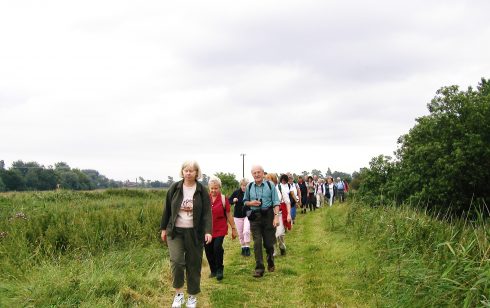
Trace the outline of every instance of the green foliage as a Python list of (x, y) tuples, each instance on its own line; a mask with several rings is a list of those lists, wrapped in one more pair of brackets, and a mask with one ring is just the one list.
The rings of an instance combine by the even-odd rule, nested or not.
[(466, 91), (461, 91), (455, 86), (441, 88), (428, 106), (430, 114), (417, 119), (417, 124), (406, 134), (398, 139), (399, 147), (396, 153), (396, 161), (380, 157), (374, 158), (370, 164), (370, 168), (361, 171), (360, 193), (367, 196), (367, 200), (377, 202), (380, 197), (372, 198), (375, 194), (387, 196), (399, 202), (420, 203), (437, 213), (448, 211), (455, 214), (471, 212), (479, 205), (490, 202), (490, 126), (490, 82), (483, 78), (475, 91), (471, 87)]
[(48, 260), (58, 259), (65, 255), (72, 258), (89, 255), (97, 255), (101, 252), (135, 245), (140, 246), (149, 245), (158, 239), (159, 224), (166, 192), (164, 191), (118, 190), (108, 190), (104, 192), (80, 192), (58, 191), (39, 193), (14, 193), (2, 196), (0, 200), (0, 232), (5, 235), (0, 240), (0, 277), (21, 276), (33, 266)]
[[(56, 163), (54, 169), (50, 166), (46, 168), (36, 162), (24, 162), (20, 160), (13, 163), (11, 168), (7, 170), (0, 168), (0, 179), (5, 186), (0, 191), (44, 190), (52, 190), (56, 189), (59, 183), (60, 188), (75, 190), (90, 190), (98, 188), (110, 188), (121, 187), (123, 183), (108, 179), (97, 171), (89, 169), (85, 170), (71, 169), (69, 165), (63, 162)], [(164, 185), (156, 185), (152, 183), (151, 187), (161, 187)]]
[(370, 242), (377, 255), (377, 266), (369, 270), (369, 275), (373, 275), (373, 281), (381, 282), (380, 287), (384, 295), (394, 300), (393, 307), (473, 307), (490, 305), (490, 264), (488, 260), (490, 229), (488, 223), (483, 220), (481, 214), (478, 220), (473, 221), (458, 219), (449, 222), (436, 219), (420, 211), (407, 206), (398, 207), (392, 206), (373, 208), (354, 202), (348, 213), (347, 224), (350, 235), (361, 242)]
[(239, 183), (236, 179), (234, 174), (230, 173), (217, 172), (215, 175), (217, 177), (221, 180), (222, 186), (222, 192), (226, 194), (227, 195), (231, 194), (229, 193), (231, 192), (239, 187)]
[[(369, 168), (365, 168), (361, 169), (358, 179), (363, 179), (359, 188), (359, 192), (369, 204), (383, 204), (386, 199), (387, 195), (390, 191), (390, 185), (394, 177), (395, 165), (389, 156), (378, 155), (379, 156), (372, 158), (369, 164)], [(387, 197), (390, 200), (393, 196), (391, 195)]]
[[(0, 192), (6, 191), (6, 186), (3, 181), (1, 175), (0, 177)], [(0, 172), (2, 172), (1, 170)]]

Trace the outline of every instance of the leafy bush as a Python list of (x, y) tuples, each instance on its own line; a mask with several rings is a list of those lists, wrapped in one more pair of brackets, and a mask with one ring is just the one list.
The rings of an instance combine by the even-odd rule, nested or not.
[(421, 203), (434, 212), (449, 212), (460, 215), (474, 210), (485, 203), (490, 203), (490, 126), (490, 82), (483, 78), (475, 91), (471, 87), (466, 91), (460, 91), (457, 86), (444, 87), (437, 91), (437, 95), (428, 105), (430, 114), (416, 119), (417, 123), (408, 134), (401, 136), (398, 141), (399, 147), (396, 153), (396, 161), (384, 155), (372, 159), (369, 167), (360, 171), (361, 181), (359, 190), (368, 202), (379, 202), (380, 194), (399, 203)]

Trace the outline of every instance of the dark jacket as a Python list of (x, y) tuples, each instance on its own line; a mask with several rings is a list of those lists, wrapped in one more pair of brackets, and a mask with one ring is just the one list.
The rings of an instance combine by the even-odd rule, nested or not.
[(228, 200), (229, 200), (230, 204), (233, 204), (233, 199), (236, 198), (238, 199), (237, 203), (234, 206), (234, 217), (239, 218), (244, 218), (245, 216), (244, 204), (243, 203), (244, 193), (240, 187), (239, 189), (234, 191)]
[[(194, 232), (196, 244), (204, 242), (204, 234), (212, 234), (212, 220), (211, 207), (209, 195), (205, 187), (200, 182), (196, 182), (196, 189), (193, 200), (193, 218)], [(167, 192), (166, 199), (162, 216), (160, 228), (162, 230), (166, 230), (168, 236), (173, 238), (176, 218), (183, 200), (183, 180), (182, 180), (171, 185), (171, 186)]]

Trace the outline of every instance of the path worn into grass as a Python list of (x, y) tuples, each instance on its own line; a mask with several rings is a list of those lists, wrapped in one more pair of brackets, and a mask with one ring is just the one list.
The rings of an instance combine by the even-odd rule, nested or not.
[(371, 267), (375, 259), (365, 245), (354, 240), (345, 235), (345, 220), (348, 204), (331, 208), (324, 208), (305, 214), (299, 214), (293, 229), (286, 236), (287, 256), (276, 257), (276, 270), (273, 274), (268, 272), (260, 279), (252, 277), (254, 266), (253, 254), (250, 258), (241, 256), (238, 239), (233, 241), (228, 236), (225, 241), (225, 278), (221, 282), (208, 278), (209, 270), (205, 261), (203, 265), (202, 292), (200, 296), (201, 307), (375, 307), (380, 305), (380, 298), (371, 287), (372, 281), (365, 275), (367, 267)]

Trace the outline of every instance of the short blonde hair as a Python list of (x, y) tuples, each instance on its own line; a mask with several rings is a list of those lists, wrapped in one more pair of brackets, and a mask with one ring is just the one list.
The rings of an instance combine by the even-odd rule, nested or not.
[(208, 186), (213, 183), (216, 184), (221, 188), (222, 184), (220, 179), (218, 177), (214, 176), (212, 176), (208, 181)]
[(278, 180), (277, 175), (276, 173), (268, 173), (265, 177), (266, 179), (271, 181), (275, 184), (277, 185), (278, 184)]
[(185, 161), (182, 165), (180, 172), (180, 176), (183, 178), (184, 178), (183, 171), (185, 168), (189, 167), (193, 168), (196, 172), (196, 180), (202, 177), (202, 173), (201, 169), (199, 165), (196, 161)]
[(249, 180), (245, 178), (244, 178), (242, 179), (241, 180), (239, 184), (241, 185), (239, 186), (243, 185), (247, 185), (249, 182)]

